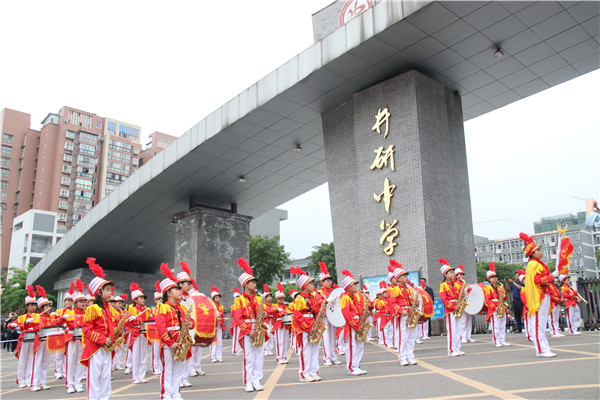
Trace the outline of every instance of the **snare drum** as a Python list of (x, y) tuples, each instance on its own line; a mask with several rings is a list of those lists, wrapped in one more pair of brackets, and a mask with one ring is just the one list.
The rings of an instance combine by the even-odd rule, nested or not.
[(153, 320), (149, 320), (141, 322), (140, 327), (140, 334), (144, 334), (143, 335), (147, 334), (149, 325), (155, 325), (155, 321)]
[(42, 341), (47, 339), (47, 335), (52, 334), (59, 334), (64, 333), (64, 328), (62, 327), (58, 327), (55, 326), (51, 327), (45, 327), (40, 329), (39, 332), (39, 340)]
[(281, 317), (282, 323), (284, 325), (291, 325), (292, 323), (292, 314), (287, 314)]
[(35, 337), (37, 333), (38, 332), (32, 331), (25, 331), (23, 337), (23, 342), (33, 342), (35, 341)]
[(467, 286), (466, 295), (467, 305), (464, 311), (468, 314), (472, 315), (483, 314), (487, 314), (488, 309), (485, 303), (485, 297), (484, 293), (485, 289), (485, 286), (482, 282), (477, 284), (472, 284)]
[(82, 327), (75, 327), (73, 330), (73, 339), (76, 340), (82, 340), (83, 336), (82, 329)]

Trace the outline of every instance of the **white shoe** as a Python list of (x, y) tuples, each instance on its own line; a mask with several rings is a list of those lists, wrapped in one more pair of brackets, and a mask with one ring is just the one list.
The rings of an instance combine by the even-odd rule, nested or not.
[(477, 342), (473, 339), (470, 339), (466, 341), (469, 343), (473, 343)]
[(356, 376), (362, 375), (362, 372), (361, 371), (357, 369), (358, 370), (356, 370), (352, 372), (349, 372), (346, 374)]
[(257, 383), (253, 383), (252, 385), (254, 388), (254, 390), (259, 391), (263, 391), (264, 389), (264, 387), (259, 383), (261, 382), (255, 382)]
[(190, 373), (190, 376), (194, 377), (199, 375), (198, 374), (195, 370), (194, 371), (193, 369)]
[(578, 332), (574, 332), (573, 335), (582, 335), (582, 333), (577, 331)]
[(323, 363), (324, 366), (331, 366), (333, 365), (331, 361), (327, 359), (328, 360), (324, 360)]
[(417, 361), (411, 358), (412, 359), (407, 359), (406, 361), (411, 365), (416, 365), (417, 363)]
[(133, 380), (132, 383), (135, 384), (139, 384), (142, 382), (140, 380), (136, 379), (137, 380)]
[(427, 337), (423, 337), (420, 339), (424, 340), (428, 340), (432, 338), (428, 336)]
[(211, 359), (212, 364), (213, 363), (216, 363), (218, 361), (215, 359)]
[(556, 354), (549, 351), (541, 353), (539, 353), (537, 355), (537, 357), (548, 358), (556, 357)]
[(184, 387), (182, 382), (181, 384), (180, 382), (179, 387), (182, 388)]
[(127, 374), (131, 373), (131, 370), (129, 368), (125, 368), (124, 373)]
[(173, 400), (173, 399), (170, 395), (166, 394), (164, 394), (162, 398), (162, 400)]
[(393, 348), (393, 345), (387, 345), (387, 348)]
[(299, 378), (299, 382), (313, 382), (314, 380), (315, 379), (311, 376), (307, 376), (306, 378)]
[(155, 372), (154, 371), (153, 375), (161, 375), (161, 372), (157, 372), (159, 371)]
[(341, 361), (337, 360), (336, 360), (331, 363), (334, 365), (340, 365), (342, 364)]
[(18, 388), (24, 388), (28, 386), (24, 383), (20, 383), (18, 386)]
[(223, 359), (217, 359), (218, 362), (223, 362)]
[(463, 339), (462, 338), (461, 343), (466, 344), (467, 342), (468, 341)]
[(498, 343), (499, 344), (494, 344), (493, 346), (498, 348), (501, 347), (502, 347), (502, 345)]
[(345, 352), (343, 351), (339, 351), (338, 354), (343, 355), (345, 355)]
[(116, 369), (114, 370), (122, 371), (123, 369), (123, 367), (119, 366), (118, 366), (114, 368)]
[(68, 386), (67, 391), (68, 394), (75, 393), (75, 389), (73, 387), (69, 387)]
[(459, 354), (459, 355), (463, 356), (461, 355), (465, 355), (465, 354), (462, 350), (458, 349), (460, 350), (456, 350)]
[(76, 392), (81, 393), (79, 392), (84, 392), (83, 386), (76, 386), (75, 389)]
[(176, 393), (170, 398), (173, 400), (183, 400), (183, 399), (180, 393)]
[(500, 344), (505, 347), (509, 347), (512, 345), (509, 343), (504, 342)]
[(187, 380), (186, 380), (182, 382), (183, 387), (190, 387), (193, 385)]
[(425, 343), (421, 340), (416, 340), (415, 343), (420, 344)]
[(249, 383), (245, 386), (244, 390), (247, 392), (253, 392), (254, 390), (253, 384)]
[(367, 374), (367, 371), (359, 368), (360, 369), (358, 369), (361, 375), (363, 375)]
[(402, 359), (400, 362), (400, 365), (403, 366), (408, 366), (409, 364), (409, 363), (406, 359)]
[(196, 370), (196, 371), (199, 376), (203, 376), (207, 374), (202, 370), (200, 369), (201, 370)]
[(141, 383), (146, 383), (149, 381), (147, 379), (143, 378), (139, 380)]
[(316, 374), (314, 374), (310, 376), (312, 377), (314, 381), (321, 381), (322, 379), (321, 377)]
[(40, 386), (36, 385), (35, 385), (33, 386), (32, 386), (30, 390), (36, 392), (36, 391), (40, 391), (41, 390)]
[(41, 384), (41, 389), (44, 390), (49, 390), (51, 387), (49, 385), (45, 384)]
[(457, 357), (462, 355), (459, 352), (455, 351), (453, 351), (453, 352), (449, 354), (449, 356), (453, 357)]

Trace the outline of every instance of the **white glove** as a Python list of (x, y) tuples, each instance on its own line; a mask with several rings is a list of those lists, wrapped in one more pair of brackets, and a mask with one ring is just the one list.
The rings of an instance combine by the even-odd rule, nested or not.
[(56, 317), (56, 312), (52, 312), (50, 315), (54, 317), (55, 315)]
[(558, 270), (555, 270), (552, 274), (552, 275), (554, 278), (558, 278), (559, 274)]
[(34, 318), (29, 318), (24, 322), (28, 323), (32, 323), (34, 320)]
[(62, 319), (67, 320), (69, 319), (69, 315), (66, 314), (62, 316)]
[(130, 322), (134, 322), (132, 321), (136, 320), (137, 317), (135, 316), (130, 316), (128, 320)]

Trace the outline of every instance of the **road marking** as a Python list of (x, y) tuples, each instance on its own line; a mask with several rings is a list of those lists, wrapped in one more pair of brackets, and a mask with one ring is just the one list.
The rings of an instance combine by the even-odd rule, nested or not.
[[(264, 390), (258, 393), (254, 398), (254, 400), (268, 399), (270, 397), (273, 390), (281, 376), (284, 370), (288, 364), (278, 364), (271, 375), (269, 377), (264, 386)], [(286, 353), (286, 359), (289, 360), (293, 351), (294, 350), (290, 347)]]
[[(506, 391), (460, 375), (455, 373), (433, 365), (419, 359), (419, 365), (431, 371), (446, 377), (464, 385), (470, 386), (487, 394), (498, 397), (502, 399), (524, 399), (521, 397)], [(395, 355), (397, 354), (393, 349), (385, 348), (386, 350)], [(373, 345), (384, 348), (383, 346), (374, 344)]]
[(529, 388), (514, 390), (511, 392), (516, 393), (521, 393), (538, 392), (543, 391), (564, 390), (575, 389), (596, 388), (600, 388), (600, 384), (584, 384), (582, 385), (570, 385), (550, 387)]
[[(136, 384), (132, 383), (124, 386), (122, 387), (111, 391), (111, 396), (133, 387), (143, 385), (141, 384)], [(157, 378), (159, 376), (157, 375), (153, 375), (147, 380), (150, 381), (151, 381)]]
[[(597, 353), (593, 353), (575, 350), (565, 349), (560, 346), (556, 346), (552, 348), (550, 349), (552, 350), (562, 352), (566, 352), (570, 353), (579, 354), (590, 356), (596, 356), (600, 357)], [(514, 344), (514, 346), (523, 347), (531, 349), (531, 346), (524, 345), (520, 344)]]
[(550, 359), (519, 363), (507, 364), (501, 364), (486, 366), (482, 366), (462, 368), (450, 369), (450, 371), (457, 372), (473, 370), (486, 369), (496, 368), (515, 367), (521, 366), (530, 365), (561, 362), (578, 361), (588, 360), (600, 358), (600, 355), (593, 357), (576, 358), (562, 359)]

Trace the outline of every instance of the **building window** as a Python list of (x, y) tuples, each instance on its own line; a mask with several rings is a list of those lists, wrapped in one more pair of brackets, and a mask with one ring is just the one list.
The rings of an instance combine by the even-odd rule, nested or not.
[(13, 141), (13, 135), (5, 133), (3, 133), (3, 137), (2, 140), (7, 143), (12, 143)]
[(111, 139), (109, 143), (109, 148), (125, 152), (131, 152), (131, 150), (132, 146), (128, 143), (116, 140)]
[(3, 180), (1, 181), (0, 182), (0, 189), (7, 189), (8, 183), (7, 181)]
[(5, 192), (0, 192), (0, 199), (1, 201), (5, 201), (7, 196), (7, 193)]
[(70, 154), (64, 153), (63, 156), (63, 160), (67, 162), (72, 162), (72, 155)]
[(68, 165), (63, 164), (62, 167), (62, 172), (65, 173), (70, 174), (71, 172), (71, 167), (72, 166)]
[(70, 178), (68, 177), (63, 177), (65, 176), (61, 177), (61, 185), (67, 185), (67, 187), (70, 183)]
[(76, 180), (76, 185), (78, 188), (90, 190), (92, 189), (92, 183), (90, 180), (78, 178)]
[(84, 141), (89, 143), (93, 143), (95, 144), (97, 142), (98, 136), (87, 132), (80, 132), (80, 137), (79, 135), (80, 141)]
[(138, 138), (139, 136), (139, 129), (124, 125), (120, 124), (119, 127), (119, 136), (127, 138), (132, 137)]
[(1, 168), (0, 171), (0, 177), (4, 178), (8, 178), (9, 176), (9, 169), (3, 168)]
[(96, 121), (96, 128), (98, 129), (102, 129), (102, 122), (100, 121)]
[(90, 145), (82, 143), (80, 143), (79, 148), (79, 152), (83, 154), (92, 155), (92, 156), (95, 155), (96, 147), (95, 145)]
[(10, 166), (10, 158), (8, 157), (3, 156), (2, 155), (0, 164), (3, 166)]
[(65, 134), (66, 138), (70, 139), (74, 139), (75, 135), (75, 132), (68, 130), (67, 129)]
[(58, 216), (58, 221), (66, 221), (67, 217), (67, 215), (63, 213), (59, 213)]
[(69, 191), (66, 189), (60, 189), (60, 197), (67, 197), (68, 199), (69, 195)]
[(10, 155), (12, 152), (12, 148), (11, 146), (3, 145), (2, 146), (1, 150), (2, 154)]
[(67, 209), (68, 207), (68, 202), (66, 201), (61, 201), (63, 200), (59, 201), (59, 208), (62, 209)]

